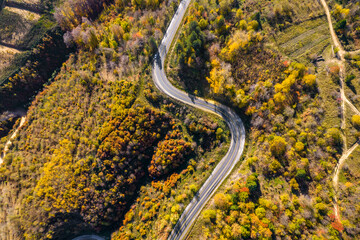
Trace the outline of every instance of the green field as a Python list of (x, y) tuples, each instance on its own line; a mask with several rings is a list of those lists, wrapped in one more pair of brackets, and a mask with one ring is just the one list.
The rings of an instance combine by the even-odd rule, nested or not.
[(321, 55), (324, 51), (330, 44), (330, 38), (328, 26), (326, 19), (324, 17), (313, 20), (306, 21), (298, 25), (291, 26), (283, 31), (273, 35), (273, 39), (276, 45), (281, 52), (285, 55), (294, 60), (305, 63), (309, 61), (309, 58), (313, 55)]

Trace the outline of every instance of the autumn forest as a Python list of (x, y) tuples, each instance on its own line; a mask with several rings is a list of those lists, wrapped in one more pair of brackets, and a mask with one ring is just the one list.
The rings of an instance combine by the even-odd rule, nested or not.
[[(211, 191), (186, 231), (173, 239), (219, 239), (357, 239), (360, 233), (360, 150), (358, 146), (360, 133), (360, 3), (355, 0), (303, 0), (205, 0), (191, 1), (169, 0), (10, 0), (0, 1), (0, 21), (18, 21), (23, 24), (0, 24), (0, 162), (0, 239), (12, 240), (23, 239), (74, 239), (79, 236), (96, 235), (103, 239), (127, 240), (134, 239), (168, 239), (181, 216), (191, 209), (191, 201), (202, 200), (202, 187), (218, 173), (216, 166), (227, 159), (234, 144), (233, 130), (226, 116), (197, 106), (196, 99), (205, 99), (210, 104), (225, 106), (241, 118), (246, 134), (243, 152), (232, 169)], [(179, 9), (184, 13), (161, 69), (173, 86), (185, 92), (192, 102), (187, 104), (163, 91), (155, 80), (154, 70), (161, 44), (172, 19), (179, 15)], [(186, 1), (189, 5), (187, 9), (180, 8)]]

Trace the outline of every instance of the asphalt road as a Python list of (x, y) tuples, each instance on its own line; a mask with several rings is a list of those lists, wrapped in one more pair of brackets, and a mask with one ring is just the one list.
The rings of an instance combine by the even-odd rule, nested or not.
[(75, 240), (103, 240), (105, 239), (96, 235), (85, 235), (72, 239)]
[(229, 108), (221, 104), (199, 98), (179, 90), (171, 85), (164, 72), (164, 62), (168, 51), (189, 5), (191, 0), (183, 0), (180, 4), (177, 11), (174, 16), (160, 45), (158, 53), (155, 56), (153, 67), (153, 79), (156, 87), (169, 96), (175, 99), (192, 106), (221, 116), (228, 124), (231, 134), (231, 140), (230, 147), (225, 157), (221, 160), (205, 183), (200, 189), (196, 195), (184, 211), (174, 228), (168, 239), (174, 240), (177, 239), (183, 239), (188, 233), (192, 225), (200, 213), (206, 203), (239, 161), (244, 149), (245, 141), (245, 129), (241, 119)]

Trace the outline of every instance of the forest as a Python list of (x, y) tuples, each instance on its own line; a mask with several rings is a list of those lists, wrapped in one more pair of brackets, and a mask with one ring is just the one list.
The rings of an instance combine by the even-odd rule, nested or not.
[[(54, 33), (64, 37), (64, 42), (49, 36), (32, 53), (42, 61), (33, 61), (3, 87), (14, 90), (7, 92), (20, 102), (29, 97), (29, 92), (36, 92), (46, 83), (43, 89), (34, 98), (28, 110), (25, 124), (12, 144), (0, 168), (1, 210), (0, 239), (69, 239), (88, 232), (101, 233), (118, 230), (123, 223), (138, 220), (146, 224), (136, 226), (132, 233), (141, 236), (151, 228), (154, 220), (161, 214), (171, 214), (172, 220), (164, 230), (164, 236), (171, 230), (171, 226), (178, 218), (182, 208), (178, 203), (186, 203), (190, 200), (227, 148), (228, 132), (226, 125), (220, 119), (180, 105), (165, 98), (153, 86), (150, 71), (152, 57), (177, 4), (171, 1), (147, 1), (143, 3), (126, 1), (104, 2), (79, 0), (66, 2), (54, 11), (60, 28)], [(46, 74), (38, 74), (55, 63), (48, 60), (56, 57), (56, 51), (69, 51), (76, 47), (76, 54), (71, 54), (68, 60), (57, 58), (56, 64), (62, 64), (59, 71), (49, 83)], [(135, 217), (130, 214), (141, 197), (141, 206), (148, 210)], [(159, 206), (173, 202), (175, 197), (176, 201), (168, 212)], [(144, 193), (149, 191), (156, 196), (151, 202)], [(122, 232), (116, 238), (123, 239)], [(9, 100), (8, 104), (18, 104)], [(9, 126), (2, 125), (3, 130)]]
[[(153, 57), (180, 0), (64, 0), (53, 5), (53, 1), (41, 1), (42, 11), (51, 13), (57, 24), (35, 46), (29, 54), (27, 63), (0, 87), (0, 111), (27, 106), (26, 121), (13, 141), (0, 168), (0, 239), (70, 239), (83, 234), (98, 234), (113, 239), (167, 239), (182, 212), (229, 148), (229, 130), (224, 121), (218, 117), (181, 104), (159, 92), (153, 84), (151, 72)], [(246, 149), (239, 165), (205, 206), (190, 233), (189, 239), (356, 239), (359, 234), (360, 208), (358, 201), (359, 151), (355, 150), (340, 172), (338, 188), (332, 182), (339, 162), (352, 146), (358, 145), (360, 124), (359, 102), (358, 98), (360, 69), (359, 40), (359, 5), (357, 1), (328, 1), (335, 31), (347, 53), (342, 67), (340, 49), (333, 47), (323, 6), (317, 1), (275, 0), (200, 0), (192, 2), (167, 59), (166, 74), (175, 86), (191, 94), (220, 102), (234, 109), (244, 121), (247, 129)], [(0, 116), (1, 144), (8, 140), (13, 126), (18, 126), (17, 116)], [(349, 103), (342, 110), (342, 91), (349, 97)]]
[[(320, 4), (307, 1), (301, 5), (293, 1), (231, 1), (223, 0), (218, 3), (203, 0), (192, 4), (176, 43), (168, 72), (174, 84), (183, 89), (208, 98), (213, 98), (238, 110), (249, 123), (249, 145), (242, 169), (212, 199), (193, 228), (190, 239), (272, 239), (276, 237), (292, 239), (357, 239), (359, 222), (359, 209), (354, 200), (357, 195), (346, 194), (348, 207), (352, 201), (354, 213), (347, 211), (340, 221), (333, 208), (335, 193), (331, 180), (334, 170), (346, 144), (340, 126), (326, 124), (328, 112), (322, 94), (322, 85), (323, 77), (320, 73), (324, 67), (311, 64), (315, 52), (305, 51), (306, 56), (299, 61), (283, 53), (281, 48), (275, 47), (273, 41), (281, 41), (280, 37), (287, 38), (281, 33), (300, 24), (310, 24), (325, 15)], [(328, 67), (328, 77), (335, 85), (340, 83), (340, 67)], [(336, 17), (344, 12), (338, 2), (331, 13)], [(349, 16), (354, 22), (346, 33), (355, 39), (356, 34), (350, 30), (355, 25), (356, 17)], [(356, 66), (357, 56), (347, 58)], [(335, 29), (339, 35), (341, 24), (335, 23)], [(348, 187), (357, 181), (355, 177), (348, 183)], [(356, 15), (356, 7), (351, 9), (352, 16)], [(349, 79), (355, 79), (359, 76), (354, 73)], [(353, 123), (357, 121), (356, 114), (352, 119)], [(329, 46), (319, 51), (326, 52)]]

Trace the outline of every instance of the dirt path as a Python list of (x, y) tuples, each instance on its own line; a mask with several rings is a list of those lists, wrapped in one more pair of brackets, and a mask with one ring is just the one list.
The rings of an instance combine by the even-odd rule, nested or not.
[(348, 52), (349, 54), (354, 55), (360, 54), (360, 49), (358, 50)]
[(6, 142), (3, 152), (1, 153), (0, 160), (0, 164), (2, 164), (7, 152), (8, 152), (10, 145), (11, 147), (12, 141), (15, 137), (16, 137), (18, 133), (20, 128), (24, 125), (26, 121), (26, 117), (25, 116), (21, 118), (21, 120), (20, 124), (11, 136), (9, 140)]
[(346, 98), (345, 97), (345, 101), (354, 112), (358, 115), (360, 115), (360, 111)]
[(21, 53), (21, 51), (17, 49), (5, 46), (6, 45), (1, 44), (1, 41), (0, 44), (0, 54), (12, 53), (11, 54)]
[(352, 147), (343, 154), (338, 163), (335, 169), (335, 173), (333, 179), (333, 184), (336, 191), (338, 188), (338, 184), (339, 172), (341, 169), (345, 161), (350, 155), (359, 145), (359, 143), (355, 143)]
[(329, 8), (325, 0), (321, 0), (321, 2), (325, 10), (325, 12), (327, 16), (328, 21), (330, 30), (330, 33), (332, 37), (335, 47), (338, 48), (339, 52), (338, 53), (340, 57), (341, 61), (345, 61), (344, 54), (345, 56), (345, 52), (337, 36), (333, 27), (333, 26), (332, 22)]
[[(341, 128), (344, 129), (346, 128), (346, 111), (345, 104), (347, 103), (350, 107), (356, 114), (360, 115), (360, 111), (349, 101), (345, 94), (344, 87), (344, 80), (346, 75), (346, 71), (345, 64), (346, 63), (345, 56), (346, 53), (357, 54), (360, 50), (351, 52), (346, 52), (342, 46), (334, 30), (332, 22), (329, 8), (325, 0), (320, 0), (325, 10), (327, 17), (329, 25), (330, 33), (335, 46), (338, 50), (337, 54), (341, 60), (337, 60), (340, 68), (340, 74), (339, 72), (340, 81), (341, 101), (342, 117), (342, 121)], [(334, 210), (336, 218), (340, 223), (341, 220), (340, 213), (338, 203), (337, 195), (339, 174), (342, 167), (345, 162), (350, 155), (359, 145), (358, 143), (354, 144), (350, 149), (347, 149), (346, 137), (347, 136), (343, 135), (344, 143), (343, 155), (341, 157), (335, 169), (335, 172), (333, 178), (333, 185), (335, 190), (334, 201)]]

